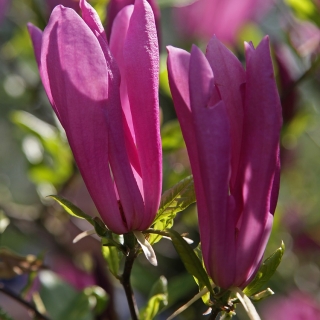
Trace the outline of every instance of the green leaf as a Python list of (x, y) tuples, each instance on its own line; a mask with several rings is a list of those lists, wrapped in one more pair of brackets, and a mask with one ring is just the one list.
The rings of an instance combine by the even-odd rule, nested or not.
[(118, 248), (114, 246), (106, 245), (104, 244), (108, 241), (106, 239), (102, 239), (102, 252), (103, 256), (107, 263), (107, 265), (111, 273), (117, 278), (119, 277), (119, 271), (121, 258), (123, 257), (122, 253)]
[(11, 113), (11, 121), (23, 130), (24, 135), (23, 137), (22, 148), (30, 164), (28, 172), (29, 177), (35, 184), (50, 183), (56, 186), (59, 186), (65, 182), (70, 176), (73, 170), (73, 164), (71, 151), (67, 143), (58, 129), (27, 112), (21, 111), (15, 111)]
[(161, 276), (158, 281), (154, 284), (152, 288), (149, 296), (149, 300), (146, 307), (143, 308), (140, 312), (140, 318), (146, 320), (151, 320), (168, 304), (168, 300), (167, 279), (163, 276)]
[(255, 277), (252, 281), (243, 291), (247, 296), (251, 296), (257, 293), (260, 289), (263, 286), (267, 283), (278, 267), (280, 263), (285, 250), (285, 246), (283, 242), (282, 241), (281, 247), (276, 250), (271, 256), (266, 259), (260, 267)]
[[(93, 225), (96, 232), (99, 236), (108, 240), (109, 241), (108, 245), (111, 245), (116, 246), (120, 249), (124, 250), (125, 251), (121, 246), (120, 244), (113, 240), (112, 232), (109, 230), (107, 228), (103, 222), (99, 217), (95, 217), (93, 218), (85, 213), (79, 208), (75, 205), (62, 197), (55, 195), (51, 195), (48, 197), (50, 197), (56, 201), (63, 207), (66, 212), (75, 217), (87, 220), (91, 225)], [(105, 246), (108, 243), (104, 243)]]
[(112, 232), (108, 230), (103, 222), (99, 217), (95, 217), (94, 219), (93, 217), (93, 223), (96, 233), (101, 237), (109, 238), (112, 239)]
[(146, 320), (152, 320), (158, 313), (165, 301), (167, 301), (167, 297), (163, 294), (158, 294), (149, 299), (147, 306), (141, 310), (140, 314), (140, 318)]
[(94, 226), (96, 224), (93, 218), (85, 213), (79, 208), (75, 205), (62, 197), (55, 195), (51, 195), (48, 197), (50, 197), (60, 204), (67, 213), (75, 217), (87, 220), (88, 222)]
[[(158, 211), (155, 219), (153, 223), (153, 228), (156, 230), (161, 230), (170, 229), (173, 225), (173, 220), (178, 212), (182, 211), (190, 205), (196, 201), (193, 178), (192, 176), (188, 176), (188, 177), (182, 180), (169, 190), (165, 191), (161, 198), (160, 207)], [(151, 235), (149, 241), (152, 245), (161, 239), (161, 235)]]
[(83, 290), (84, 294), (89, 298), (90, 304), (94, 304), (93, 307), (95, 309), (93, 309), (96, 315), (100, 315), (106, 308), (109, 300), (109, 296), (108, 295), (104, 289), (98, 286), (90, 286), (92, 287), (88, 287)]
[(167, 279), (163, 276), (160, 276), (160, 277), (154, 284), (151, 289), (149, 296), (149, 298), (157, 294), (165, 294), (167, 297), (168, 295), (168, 289), (167, 285), (168, 285)]
[(184, 272), (174, 277), (170, 278), (170, 282), (168, 283), (168, 287), (169, 305), (171, 306), (177, 303), (183, 299), (188, 299), (191, 295), (197, 288), (197, 286), (195, 282), (191, 276), (186, 272)]
[[(197, 247), (194, 250), (195, 253), (198, 258), (201, 262), (203, 267), (204, 267), (204, 263), (201, 248), (201, 243), (199, 243)], [(209, 305), (210, 301), (210, 292), (207, 293), (201, 297), (204, 303), (204, 304)], [(199, 288), (199, 291), (201, 291), (204, 287), (203, 283), (199, 283), (198, 279), (195, 277), (194, 276), (195, 281), (197, 284)]]
[(172, 152), (180, 149), (185, 148), (185, 145), (180, 126), (178, 120), (172, 120), (168, 122), (167, 122), (163, 125), (161, 130), (162, 146), (163, 152)]
[(82, 292), (78, 292), (68, 284), (64, 282), (51, 271), (41, 271), (39, 275), (40, 285), (41, 283), (40, 291), (40, 295), (51, 320), (60, 320), (64, 319), (69, 320), (93, 320), (94, 318), (91, 311), (88, 297)]
[(191, 247), (180, 235), (180, 234), (173, 230), (167, 230), (168, 234), (169, 233), (175, 248), (184, 264), (187, 271), (198, 280), (199, 287), (203, 288), (205, 285), (212, 295), (214, 294), (210, 282), (208, 275), (203, 267), (201, 262)]
[(304, 1), (298, 0), (285, 0), (288, 6), (292, 8), (297, 17), (304, 20), (311, 20), (319, 26), (320, 19), (319, 18), (319, 14), (317, 8), (315, 4), (312, 0), (302, 0)]
[(15, 320), (9, 316), (1, 307), (0, 305), (0, 319), (3, 320)]

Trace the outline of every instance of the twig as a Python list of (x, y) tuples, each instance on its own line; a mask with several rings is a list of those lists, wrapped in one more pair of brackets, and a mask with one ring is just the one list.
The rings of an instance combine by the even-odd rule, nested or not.
[(1, 292), (15, 300), (27, 308), (35, 313), (39, 320), (50, 320), (48, 317), (40, 313), (33, 304), (30, 303), (25, 300), (8, 288), (6, 288), (1, 282), (0, 284), (0, 292)]
[(211, 314), (209, 320), (216, 320), (218, 316), (221, 311), (220, 309), (213, 309)]
[(123, 274), (120, 278), (120, 281), (124, 289), (128, 303), (131, 316), (132, 320), (139, 320), (139, 316), (138, 318), (139, 313), (131, 285), (130, 280), (131, 273), (134, 261), (138, 254), (138, 251), (135, 246), (135, 239), (132, 233), (127, 235), (125, 235), (125, 244), (127, 244), (130, 250), (128, 256), (126, 256)]
[(313, 73), (317, 70), (320, 65), (320, 56), (318, 56), (309, 68), (296, 80), (290, 85), (289, 85), (283, 93), (281, 97), (281, 101), (283, 102), (294, 89), (301, 83), (306, 79)]

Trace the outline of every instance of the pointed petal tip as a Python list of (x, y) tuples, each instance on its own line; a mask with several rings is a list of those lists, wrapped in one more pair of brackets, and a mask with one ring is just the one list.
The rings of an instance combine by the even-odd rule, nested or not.
[(31, 31), (29, 30), (35, 27), (35, 25), (34, 25), (30, 22), (28, 22), (27, 25), (28, 30)]

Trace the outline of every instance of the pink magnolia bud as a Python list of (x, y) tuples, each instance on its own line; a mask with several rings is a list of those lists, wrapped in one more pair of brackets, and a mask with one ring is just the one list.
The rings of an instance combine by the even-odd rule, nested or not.
[(236, 38), (237, 33), (242, 26), (247, 22), (260, 17), (264, 13), (265, 13), (272, 3), (270, 0), (196, 0), (187, 5), (176, 7), (173, 12), (175, 21), (178, 29), (183, 36), (191, 38), (200, 38), (208, 41), (215, 34), (221, 41), (229, 43), (234, 43)]
[(273, 72), (268, 36), (264, 38), (256, 49), (250, 44), (246, 44), (246, 71), (239, 60), (214, 36), (210, 41), (205, 55), (194, 45), (191, 53), (172, 47), (168, 47), (168, 63), (169, 81), (175, 107), (187, 147), (194, 179), (198, 210), (200, 234), (204, 260), (207, 271), (217, 285), (223, 288), (228, 288), (233, 286), (242, 287), (253, 277), (260, 264), (270, 233), (279, 190), (279, 140), (281, 124), (281, 107)]
[(162, 161), (159, 119), (158, 84), (159, 62), (159, 54), (155, 23), (152, 9), (146, 0), (136, 0), (135, 5), (127, 6), (119, 13), (120, 17), (112, 31), (117, 39), (117, 47), (108, 44), (103, 27), (95, 10), (84, 0), (80, 0), (82, 18), (73, 10), (59, 5), (53, 10), (48, 24), (43, 32), (30, 23), (29, 28), (42, 81), (51, 104), (65, 131), (77, 164), (90, 194), (102, 218), (111, 231), (121, 234), (136, 230), (144, 230), (150, 226), (155, 216), (160, 202), (162, 178)]

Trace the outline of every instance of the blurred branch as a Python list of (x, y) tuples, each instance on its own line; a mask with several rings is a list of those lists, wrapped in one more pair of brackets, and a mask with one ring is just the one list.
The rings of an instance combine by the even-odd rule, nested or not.
[(30, 303), (23, 299), (18, 295), (12, 291), (8, 288), (6, 288), (1, 282), (0, 284), (0, 292), (1, 292), (15, 300), (24, 306), (28, 309), (34, 312), (38, 319), (41, 320), (50, 320), (48, 317), (40, 313), (33, 304)]
[(288, 96), (296, 87), (310, 76), (317, 70), (320, 65), (320, 55), (317, 56), (317, 57), (308, 69), (295, 81), (285, 90), (281, 96), (281, 101), (283, 102)]

